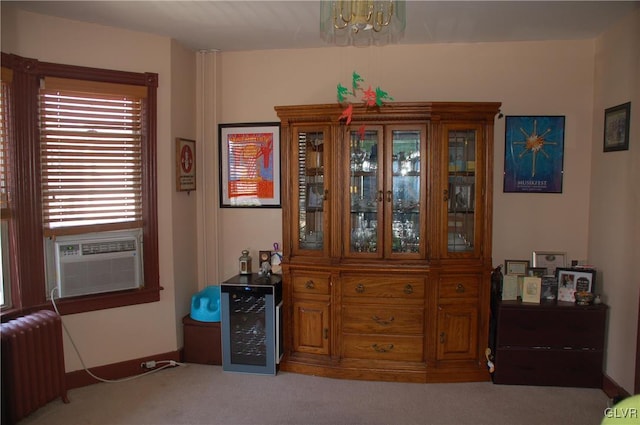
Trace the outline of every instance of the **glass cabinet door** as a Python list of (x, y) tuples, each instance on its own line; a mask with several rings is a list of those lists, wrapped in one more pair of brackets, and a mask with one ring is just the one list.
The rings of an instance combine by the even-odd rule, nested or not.
[(426, 151), (426, 126), (389, 126), (385, 129), (381, 126), (366, 126), (363, 132), (354, 129), (347, 132), (349, 145), (348, 164), (343, 162), (343, 167), (348, 167), (349, 189), (346, 200), (349, 206), (348, 216), (345, 221), (344, 246), (348, 248), (346, 256), (364, 258), (424, 258), (424, 236), (426, 228), (424, 217), (425, 206), (423, 200), (424, 175), (422, 171), (422, 161)]
[(426, 129), (419, 126), (401, 127), (397, 126), (389, 129), (387, 136), (388, 170), (391, 177), (387, 179), (387, 185), (385, 194), (387, 203), (386, 213), (388, 217), (388, 231), (387, 256), (420, 257), (425, 244), (424, 237), (426, 227), (424, 213), (423, 191), (426, 186), (423, 178)]
[(478, 230), (477, 225), (478, 217), (476, 207), (478, 203), (478, 189), (479, 183), (476, 170), (480, 130), (474, 127), (464, 126), (457, 127), (449, 126), (445, 132), (447, 139), (447, 165), (448, 175), (447, 186), (444, 190), (444, 198), (447, 210), (447, 241), (446, 252), (448, 256), (456, 256), (453, 254), (471, 254), (476, 253), (476, 235)]
[(349, 208), (348, 227), (349, 231), (345, 235), (345, 245), (348, 249), (348, 255), (353, 255), (371, 257), (380, 257), (382, 252), (381, 248), (382, 234), (380, 230), (382, 226), (382, 210), (383, 200), (382, 183), (381, 150), (382, 128), (378, 126), (367, 126), (364, 132), (349, 130), (347, 134), (349, 146), (349, 181), (348, 202)]
[(297, 177), (294, 183), (294, 194), (297, 194), (297, 202), (293, 209), (294, 213), (292, 218), (295, 225), (294, 238), (297, 234), (297, 247), (295, 243), (293, 249), (294, 253), (304, 250), (307, 255), (312, 254), (323, 255), (327, 246), (326, 239), (328, 235), (328, 223), (329, 215), (327, 210), (328, 184), (326, 177), (326, 169), (328, 149), (328, 139), (329, 129), (322, 128), (296, 128), (293, 134), (298, 138), (294, 141), (298, 162), (298, 170)]

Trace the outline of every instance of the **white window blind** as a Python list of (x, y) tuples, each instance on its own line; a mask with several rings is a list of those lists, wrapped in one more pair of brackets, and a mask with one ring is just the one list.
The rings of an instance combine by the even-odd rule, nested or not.
[(40, 92), (41, 163), (41, 184), (45, 235), (68, 233), (64, 229), (79, 228), (83, 231), (108, 230), (116, 228), (142, 227), (142, 141), (144, 88), (130, 86), (54, 78), (46, 78)]

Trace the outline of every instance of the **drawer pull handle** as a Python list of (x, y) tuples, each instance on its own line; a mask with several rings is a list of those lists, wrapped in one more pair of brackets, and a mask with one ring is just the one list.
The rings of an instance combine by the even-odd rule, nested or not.
[(308, 289), (315, 289), (315, 282), (314, 284), (313, 280), (308, 280), (305, 284), (305, 288)]
[(385, 353), (391, 351), (394, 347), (394, 345), (392, 344), (388, 344), (386, 347), (380, 346), (377, 344), (373, 344), (372, 347), (375, 351), (381, 353)]
[(374, 315), (373, 317), (372, 315), (372, 320), (381, 325), (387, 325), (391, 324), (395, 320), (394, 316), (388, 317), (390, 318), (386, 320), (382, 319), (376, 315)]
[(443, 344), (446, 342), (446, 336), (445, 332), (442, 332), (440, 335), (440, 343)]
[(465, 292), (465, 288), (463, 284), (462, 283), (458, 283), (455, 290), (458, 293), (463, 293)]
[(358, 284), (355, 289), (355, 292), (360, 293), (364, 293), (365, 289), (364, 285), (362, 284)]
[(407, 284), (404, 288), (404, 293), (410, 295), (408, 294), (412, 294), (414, 292), (411, 284)]

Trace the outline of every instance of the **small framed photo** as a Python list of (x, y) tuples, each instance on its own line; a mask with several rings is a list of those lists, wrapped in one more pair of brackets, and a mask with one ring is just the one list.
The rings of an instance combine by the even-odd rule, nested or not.
[(507, 301), (513, 300), (517, 300), (519, 295), (519, 284), (518, 280), (519, 276), (515, 275), (504, 275), (503, 281), (502, 300)]
[(556, 300), (558, 295), (558, 281), (556, 275), (546, 275), (542, 277), (541, 284), (541, 299), (550, 301), (552, 300)]
[(527, 276), (523, 278), (522, 302), (537, 303), (539, 304), (541, 299), (541, 277), (535, 277)]
[(561, 301), (575, 302), (575, 292), (593, 292), (595, 285), (596, 271), (593, 269), (560, 268), (559, 268), (557, 270), (558, 294), (558, 300)]
[(529, 268), (530, 262), (527, 260), (505, 260), (505, 275), (514, 275), (518, 276), (518, 275), (522, 276), (526, 275)]
[(630, 116), (630, 107), (631, 103), (629, 102), (613, 107), (605, 109), (604, 127), (604, 140), (603, 151), (606, 152), (628, 150), (629, 146)]
[(451, 212), (460, 211), (474, 211), (474, 185), (471, 183), (450, 183), (450, 189), (449, 208)]
[(541, 278), (547, 274), (547, 269), (544, 267), (528, 267), (526, 272), (526, 276), (535, 277), (539, 277)]
[(557, 267), (566, 267), (567, 264), (566, 259), (566, 252), (534, 251), (532, 255), (532, 266), (538, 268), (536, 267), (546, 268), (546, 275), (555, 275)]
[(309, 183), (306, 187), (306, 210), (310, 212), (323, 211), (324, 192), (324, 188), (323, 183)]

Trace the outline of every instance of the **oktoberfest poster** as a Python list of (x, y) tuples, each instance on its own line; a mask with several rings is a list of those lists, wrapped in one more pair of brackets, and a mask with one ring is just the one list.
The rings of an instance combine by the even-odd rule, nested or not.
[(563, 171), (564, 133), (565, 116), (507, 116), (505, 128), (504, 192), (549, 193), (562, 193)]

